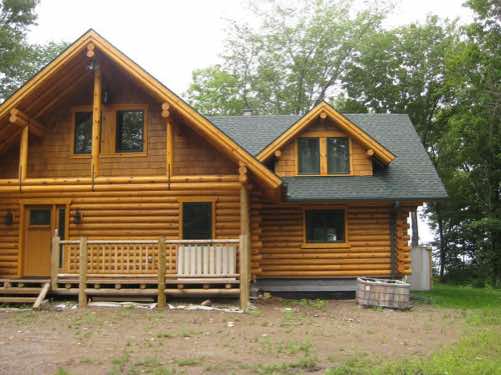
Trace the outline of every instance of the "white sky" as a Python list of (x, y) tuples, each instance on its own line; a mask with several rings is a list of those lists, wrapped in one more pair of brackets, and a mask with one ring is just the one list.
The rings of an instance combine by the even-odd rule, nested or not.
[[(248, 20), (251, 16), (247, 9), (247, 1), (232, 0), (42, 0), (38, 8), (38, 25), (33, 27), (29, 35), (30, 41), (43, 43), (52, 40), (73, 41), (90, 28), (94, 29), (175, 92), (182, 95), (186, 90), (191, 80), (192, 70), (220, 62), (218, 56), (222, 51), (227, 19)], [(436, 14), (442, 17), (457, 18), (466, 21), (472, 18), (470, 11), (462, 6), (463, 0), (402, 0), (395, 12), (389, 16), (386, 25), (391, 26), (401, 25), (415, 21), (422, 21), (430, 14)], [(421, 239), (426, 242), (432, 239), (432, 234), (423, 221), (420, 225)]]

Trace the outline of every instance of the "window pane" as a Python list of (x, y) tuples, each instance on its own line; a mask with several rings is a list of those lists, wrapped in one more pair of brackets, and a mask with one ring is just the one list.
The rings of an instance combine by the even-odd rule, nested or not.
[(144, 134), (144, 111), (117, 111), (117, 125), (116, 148), (116, 152), (143, 152)]
[(212, 203), (183, 203), (183, 239), (212, 239)]
[(319, 138), (299, 138), (298, 141), (299, 174), (320, 174), (320, 161), (319, 142)]
[(345, 173), (349, 173), (349, 145), (348, 138), (327, 138), (327, 145), (328, 167), (328, 174)]
[(344, 220), (345, 216), (343, 210), (311, 210), (306, 212), (306, 230), (307, 242), (319, 242), (323, 243), (336, 242), (344, 242), (345, 238), (345, 225)]
[(91, 153), (92, 141), (92, 112), (75, 112), (75, 121), (74, 144), (74, 154), (84, 154)]
[(51, 210), (49, 209), (31, 209), (30, 212), (30, 225), (50, 225), (51, 223)]

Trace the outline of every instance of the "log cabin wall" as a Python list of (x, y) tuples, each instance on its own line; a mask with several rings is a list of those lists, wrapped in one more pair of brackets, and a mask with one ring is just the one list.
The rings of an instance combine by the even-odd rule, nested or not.
[[(192, 183), (185, 189), (178, 185), (179, 190), (169, 190), (161, 183), (157, 189), (153, 183), (147, 190), (110, 191), (98, 192), (70, 192), (22, 193), (0, 194), (0, 265), (0, 276), (5, 277), (17, 276), (21, 257), (19, 223), (20, 225), (20, 201), (24, 199), (37, 199), (48, 203), (57, 198), (66, 198), (71, 200), (69, 213), (70, 223), (67, 239), (77, 239), (83, 235), (91, 239), (154, 239), (164, 236), (168, 239), (180, 239), (180, 209), (183, 201), (213, 202), (215, 215), (213, 222), (215, 239), (238, 239), (240, 235), (240, 202), (238, 176), (234, 176), (234, 188), (202, 190)], [(3, 220), (7, 212), (13, 213), (14, 219), (12, 225), (6, 225)], [(81, 224), (75, 224), (73, 219), (77, 209), (81, 214)]]
[[(350, 175), (359, 176), (371, 176), (373, 172), (372, 162), (366, 154), (366, 150), (357, 142), (350, 140)], [(297, 175), (297, 168), (298, 163), (297, 158), (298, 153), (297, 148), (297, 137), (296, 137), (282, 149), (282, 154), (275, 166), (275, 172), (280, 176), (292, 176)], [(333, 123), (329, 120), (323, 120), (319, 119), (298, 135), (298, 137), (347, 137), (347, 134), (337, 129)]]
[(1, 160), (0, 161), (0, 179), (10, 179), (18, 177), (19, 155), (19, 146), (13, 146), (4, 154), (0, 156)]
[[(317, 278), (371, 276), (389, 277), (391, 273), (390, 206), (378, 204), (366, 204), (336, 205), (331, 208), (346, 208), (346, 230), (347, 242), (333, 247), (304, 247), (304, 210), (310, 208), (318, 208), (318, 206), (284, 204), (278, 205), (263, 203), (256, 198), (253, 208), (253, 273), (254, 277), (269, 278)], [(408, 229), (407, 219), (410, 208), (400, 210), (397, 222), (397, 231), (398, 245), (397, 249), (398, 271), (400, 275), (410, 274), (410, 261)], [(321, 208), (329, 208), (327, 204)]]

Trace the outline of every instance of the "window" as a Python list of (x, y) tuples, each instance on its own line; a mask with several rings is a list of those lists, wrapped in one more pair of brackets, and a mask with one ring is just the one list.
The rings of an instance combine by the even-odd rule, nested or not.
[(117, 111), (116, 141), (116, 152), (142, 152), (144, 148), (144, 111), (140, 110), (129, 111)]
[(349, 161), (349, 143), (348, 138), (344, 137), (338, 138), (327, 138), (327, 154), (328, 174), (346, 174), (350, 172)]
[(182, 212), (183, 239), (212, 239), (212, 203), (193, 203), (183, 203)]
[(87, 154), (91, 153), (92, 143), (92, 112), (75, 112), (75, 119), (74, 142), (74, 154)]
[(306, 237), (306, 241), (312, 243), (326, 243), (345, 242), (345, 214), (344, 210), (309, 210), (305, 212)]
[(320, 149), (319, 138), (298, 138), (298, 146), (299, 174), (320, 174)]
[(43, 208), (45, 209), (30, 209), (30, 225), (42, 225), (46, 226), (51, 225), (51, 211), (48, 207), (47, 209)]

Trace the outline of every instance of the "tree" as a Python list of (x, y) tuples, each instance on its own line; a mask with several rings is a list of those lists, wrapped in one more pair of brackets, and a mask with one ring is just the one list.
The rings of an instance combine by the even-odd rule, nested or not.
[(458, 46), (456, 53), (450, 58), (447, 74), (448, 85), (452, 87), (455, 100), (448, 122), (448, 131), (441, 140), (439, 164), (441, 168), (450, 171), (446, 181), (448, 185), (455, 184), (459, 197), (452, 202), (461, 202), (460, 213), (464, 216), (462, 223), (464, 230), (461, 240), (473, 243), (475, 248), (473, 259), (481, 269), (486, 271), (494, 285), (501, 285), (501, 52), (501, 5), (496, 0), (471, 0), (467, 3), (476, 13), (475, 21), (465, 28), (466, 39)]
[[(255, 30), (248, 25), (241, 25), (235, 22), (231, 23), (228, 38), (222, 55), (223, 63), (220, 67), (213, 67), (203, 70), (203, 80), (199, 70), (194, 76), (194, 81), (187, 93), (188, 101), (201, 111), (209, 109), (210, 113), (228, 113), (228, 107), (233, 107), (236, 101), (241, 106), (250, 108), (257, 113), (276, 114), (304, 113), (314, 105), (325, 99), (330, 99), (339, 87), (341, 78), (346, 66), (357, 53), (366, 38), (381, 30), (381, 22), (388, 7), (373, 7), (356, 11), (351, 0), (319, 0), (314, 2), (304, 1), (289, 2), (284, 5), (278, 1), (271, 2), (271, 10), (254, 9), (255, 14), (261, 25)], [(232, 87), (232, 100), (230, 106), (209, 93), (218, 91), (213, 88), (223, 77), (229, 79)], [(228, 87), (228, 81), (224, 81), (224, 87)]]
[(27, 42), (26, 35), (29, 27), (35, 23), (37, 17), (35, 11), (38, 1), (36, 0), (2, 0), (0, 3), (0, 101), (4, 100), (42, 67), (57, 55), (62, 49), (66, 47), (66, 43), (56, 43), (52, 42), (45, 45), (32, 45)]

